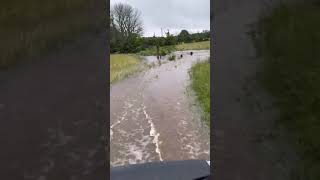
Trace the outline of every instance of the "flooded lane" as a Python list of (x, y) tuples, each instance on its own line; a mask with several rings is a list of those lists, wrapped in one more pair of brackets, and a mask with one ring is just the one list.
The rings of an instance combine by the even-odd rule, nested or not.
[[(188, 72), (194, 62), (205, 60), (209, 57), (209, 51), (204, 50), (202, 51), (194, 51), (193, 57), (186, 52), (176, 52), (177, 61), (164, 61), (160, 66), (154, 57), (146, 57), (146, 62), (156, 64), (149, 69), (141, 73), (119, 82), (111, 86), (110, 99), (111, 103), (110, 140), (110, 152), (111, 166), (116, 166), (120, 165), (142, 163), (154, 161), (180, 160), (187, 159), (203, 159), (210, 160), (209, 151), (210, 143), (209, 128), (203, 122), (197, 106), (192, 105), (195, 101), (191, 91), (187, 90), (190, 83), (190, 78)], [(179, 58), (180, 54), (183, 54), (183, 58)]]

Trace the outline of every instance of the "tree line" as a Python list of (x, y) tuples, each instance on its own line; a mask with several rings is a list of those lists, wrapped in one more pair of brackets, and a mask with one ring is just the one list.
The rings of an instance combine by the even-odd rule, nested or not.
[(170, 34), (169, 30), (165, 33), (165, 37), (155, 37), (157, 36), (149, 37), (142, 37), (143, 33), (143, 27), (141, 15), (140, 11), (127, 4), (119, 3), (114, 5), (111, 9), (110, 14), (110, 53), (136, 53), (152, 46), (165, 46), (176, 45), (180, 43), (184, 43), (197, 42), (209, 40), (210, 36), (210, 31), (205, 30), (201, 32), (197, 33), (190, 34), (187, 30), (183, 30), (177, 35)]

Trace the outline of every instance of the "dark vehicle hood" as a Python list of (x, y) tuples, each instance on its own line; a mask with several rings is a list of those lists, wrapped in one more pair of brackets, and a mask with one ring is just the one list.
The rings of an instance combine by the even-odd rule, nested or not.
[(158, 162), (130, 165), (115, 167), (111, 168), (111, 180), (128, 180), (126, 179), (135, 180), (193, 180), (210, 175), (210, 166), (207, 161), (203, 160), (185, 160), (183, 161), (178, 161)]

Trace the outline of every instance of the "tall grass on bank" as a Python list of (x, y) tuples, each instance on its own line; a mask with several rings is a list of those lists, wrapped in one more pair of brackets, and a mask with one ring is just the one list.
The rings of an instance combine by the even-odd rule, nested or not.
[[(210, 41), (205, 41), (201, 42), (185, 43), (184, 43), (173, 46), (164, 46), (160, 47), (159, 53), (163, 56), (171, 53), (172, 52), (176, 51), (193, 50), (209, 50), (210, 48)], [(156, 47), (149, 47), (151, 48), (147, 48), (147, 49), (140, 52), (137, 54), (144, 56), (157, 56)]]
[(117, 81), (127, 77), (132, 74), (140, 70), (141, 70), (141, 60), (136, 55), (124, 54), (111, 54), (110, 57), (110, 83), (113, 83)]
[(203, 41), (201, 42), (185, 43), (179, 44), (175, 46), (177, 47), (175, 47), (177, 51), (192, 50), (209, 50), (210, 48), (210, 41)]
[(96, 1), (78, 0), (31, 0), (27, 1), (11, 0), (2, 0), (0, 8), (0, 37), (1, 41), (0, 46), (0, 68), (5, 68), (15, 63), (19, 60), (24, 60), (33, 56), (48, 52), (53, 48), (57, 48), (67, 41), (72, 40), (79, 36), (81, 33), (91, 31), (102, 27), (106, 17), (104, 17), (102, 12), (100, 14), (94, 11), (103, 12), (103, 9), (97, 7)]
[(210, 65), (209, 60), (207, 61), (198, 63), (192, 66), (191, 71), (191, 86), (194, 91), (202, 109), (204, 113), (204, 118), (207, 123), (210, 124)]
[(280, 123), (287, 128), (292, 138), (292, 141), (302, 158), (298, 179), (313, 180), (320, 179), (320, 5), (305, 4), (287, 5), (274, 9), (270, 16), (262, 18), (258, 26), (257, 43), (258, 47), (264, 58), (262, 84), (275, 98), (281, 114)]

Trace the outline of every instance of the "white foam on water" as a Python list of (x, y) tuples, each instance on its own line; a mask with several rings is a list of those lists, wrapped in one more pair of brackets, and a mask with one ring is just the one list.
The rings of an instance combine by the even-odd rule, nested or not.
[[(153, 138), (152, 138), (148, 135), (149, 136), (144, 136), (143, 135), (141, 139), (135, 139), (132, 141), (126, 143), (118, 144), (122, 147), (118, 150), (118, 154), (122, 157), (112, 161), (111, 164), (113, 166), (117, 166), (125, 164), (135, 164), (148, 162), (153, 160), (151, 159), (151, 155), (147, 150), (147, 146), (151, 143)], [(130, 135), (131, 137), (136, 133), (134, 133)]]
[[(189, 130), (193, 128), (189, 128), (191, 127), (197, 127), (191, 122), (189, 123), (184, 119), (180, 121), (178, 125), (180, 127), (178, 131), (177, 132), (180, 137), (181, 144), (183, 145), (182, 148), (185, 153), (187, 153), (189, 158), (192, 159), (198, 159), (204, 155), (209, 155), (209, 150), (206, 148), (203, 149), (203, 147), (207, 147), (207, 144), (209, 143), (205, 143), (201, 140), (203, 139), (201, 135), (202, 134), (199, 134), (197, 130)], [(200, 128), (195, 128), (198, 129)]]
[(121, 117), (120, 116), (120, 120), (118, 117), (118, 119), (115, 123), (110, 126), (110, 140), (112, 140), (113, 136), (113, 129), (116, 125), (120, 124), (124, 119), (125, 121), (126, 114), (127, 116), (127, 111), (124, 111)]
[(149, 136), (143, 136), (141, 140), (138, 140), (141, 145), (143, 148), (143, 149), (147, 149), (145, 148), (152, 142), (152, 138)]
[(122, 166), (126, 164), (126, 161), (122, 159), (118, 159), (112, 162), (110, 162), (110, 165), (113, 167), (118, 166)]
[[(133, 108), (133, 104), (128, 101), (123, 102), (125, 103), (124, 107), (124, 111), (121, 116), (115, 123), (110, 126), (110, 140), (112, 140), (113, 136), (113, 128), (119, 124), (123, 121), (126, 120), (126, 117), (128, 113), (128, 108), (129, 110), (132, 106)], [(137, 101), (134, 99), (132, 100), (130, 101)], [(131, 110), (131, 112), (133, 112), (136, 110)]]
[(143, 153), (143, 151), (138, 147), (134, 144), (130, 144), (132, 145), (129, 145), (129, 153), (134, 156), (134, 159), (129, 159), (129, 163), (132, 164), (136, 164), (138, 160), (139, 161), (142, 161)]
[(157, 132), (155, 128), (153, 121), (152, 123), (152, 118), (147, 114), (145, 105), (143, 105), (143, 112), (146, 118), (147, 119), (151, 129), (150, 128), (150, 133), (149, 133), (151, 137), (154, 137), (152, 142), (155, 144), (156, 148), (155, 150), (159, 157), (160, 161), (163, 161), (161, 154), (161, 152), (159, 146), (160, 142), (159, 144), (159, 138), (160, 134), (158, 133)]
[[(126, 120), (133, 120), (133, 121), (137, 127), (132, 129), (126, 129), (118, 128), (114, 129), (114, 133), (118, 135), (116, 141), (114, 138), (113, 142), (117, 147), (117, 159), (111, 161), (111, 166), (117, 166), (127, 164), (134, 164), (143, 163), (147, 162), (154, 161), (154, 159), (158, 159), (158, 155), (156, 152), (153, 156), (154, 150), (149, 148), (153, 148), (153, 144), (154, 138), (149, 135), (150, 133), (144, 135), (145, 130), (144, 126), (146, 120), (141, 121), (145, 116), (142, 105), (139, 107), (135, 107), (133, 112), (132, 107), (129, 109), (127, 109), (128, 114), (126, 114)], [(110, 127), (113, 128), (119, 123), (117, 122)], [(121, 123), (121, 117), (118, 117), (118, 119)], [(125, 106), (130, 108), (130, 105)], [(140, 114), (142, 117), (138, 118)]]
[(110, 130), (110, 141), (113, 137), (113, 131), (111, 127)]
[(128, 102), (126, 102), (127, 104), (126, 103), (127, 107), (128, 108), (130, 108), (134, 105)]

